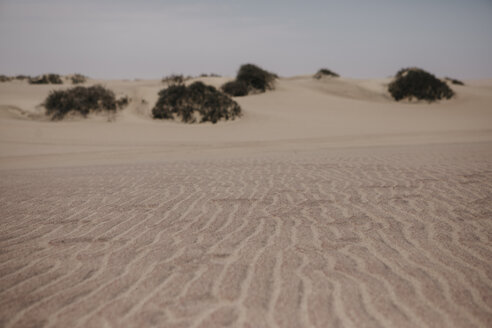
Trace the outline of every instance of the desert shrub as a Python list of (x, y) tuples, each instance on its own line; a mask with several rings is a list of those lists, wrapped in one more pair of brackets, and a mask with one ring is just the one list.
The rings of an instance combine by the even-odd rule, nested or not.
[(12, 77), (11, 77), (4, 75), (0, 75), (0, 82), (7, 82), (12, 80)]
[(127, 106), (129, 104), (130, 100), (131, 99), (127, 96), (126, 96), (119, 98), (116, 102), (116, 106), (119, 108), (123, 108)]
[(432, 74), (418, 68), (408, 68), (398, 71), (394, 80), (389, 84), (388, 89), (393, 98), (397, 101), (407, 98), (410, 99), (415, 98), (419, 100), (426, 100), (431, 102), (445, 98), (445, 99), (449, 99), (455, 94), (448, 86), (446, 83), (438, 79)]
[(14, 77), (16, 78), (14, 79), (21, 80), (25, 80), (30, 79), (30, 76), (24, 75), (18, 75)]
[(32, 84), (62, 84), (63, 82), (59, 74), (45, 74), (43, 75), (30, 78), (29, 79), (29, 83)]
[(87, 81), (87, 77), (81, 74), (75, 74), (71, 76), (72, 85), (73, 84), (82, 84), (86, 82)]
[(238, 81), (246, 83), (250, 87), (256, 90), (263, 92), (273, 89), (275, 79), (276, 75), (261, 68), (255, 65), (251, 64), (246, 64), (241, 66), (237, 74), (236, 79)]
[(206, 74), (208, 73), (203, 73), (198, 76), (203, 78), (206, 77), (220, 77), (220, 75), (214, 73)]
[(195, 82), (190, 85), (178, 84), (171, 85), (167, 88), (160, 91), (158, 100), (152, 111), (153, 117), (157, 119), (179, 119), (186, 123), (205, 122), (209, 121), (215, 123), (221, 119), (228, 120), (240, 116), (241, 112), (240, 106), (232, 99), (212, 86), (206, 85), (201, 82)]
[(169, 75), (163, 78), (162, 78), (161, 82), (165, 83), (169, 85), (179, 84), (183, 84), (189, 77), (184, 77), (183, 75), (171, 74), (173, 75)]
[(339, 74), (336, 73), (328, 69), (324, 68), (323, 68), (319, 70), (318, 71), (314, 76), (315, 79), (320, 79), (325, 76), (334, 77), (339, 77)]
[(53, 119), (62, 119), (68, 112), (76, 112), (86, 116), (91, 112), (111, 111), (115, 112), (117, 108), (122, 108), (123, 103), (120, 103), (116, 100), (114, 92), (99, 85), (88, 87), (77, 86), (66, 90), (59, 90), (51, 91), (44, 103), (47, 115), (51, 115)]
[(415, 67), (409, 67), (407, 68), (403, 68), (398, 71), (395, 75), (395, 78), (399, 78), (406, 74), (407, 72), (412, 71), (422, 71), (422, 69)]
[(274, 73), (269, 72), (253, 64), (243, 64), (240, 68), (234, 81), (228, 82), (222, 86), (222, 90), (232, 96), (244, 96), (250, 93), (266, 92), (264, 91), (269, 90), (274, 89), (274, 83), (278, 76)]
[(246, 83), (242, 81), (235, 80), (233, 81), (228, 82), (221, 86), (222, 91), (227, 94), (234, 97), (245, 96), (247, 95), (249, 91), (249, 87)]
[(445, 77), (445, 80), (453, 84), (458, 85), (464, 85), (464, 83), (462, 81), (448, 77)]

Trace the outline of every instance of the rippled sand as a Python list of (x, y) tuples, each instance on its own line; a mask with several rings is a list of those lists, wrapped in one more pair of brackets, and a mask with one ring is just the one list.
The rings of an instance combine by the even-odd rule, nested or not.
[(0, 210), (2, 214), (0, 236), (0, 327), (51, 327), (223, 327), (491, 327), (492, 320), (492, 143), (426, 145), (321, 150), (213, 160), (181, 160), (155, 163), (10, 170), (0, 171)]
[[(72, 85), (32, 85), (18, 81), (0, 83), (0, 327), (358, 327), (492, 327), (492, 91), (492, 80), (466, 81), (464, 86), (452, 86), (458, 96), (435, 104), (394, 102), (385, 90), (389, 79), (361, 80), (343, 78), (314, 80), (311, 76), (278, 79), (275, 91), (236, 99), (243, 108), (243, 117), (232, 122), (191, 125), (151, 120), (150, 111), (163, 84), (158, 81), (90, 80), (87, 85), (99, 83), (132, 100), (129, 106), (111, 117), (97, 116), (51, 123), (40, 105), (51, 89), (63, 89)], [(228, 78), (204, 78), (205, 83), (221, 86)]]

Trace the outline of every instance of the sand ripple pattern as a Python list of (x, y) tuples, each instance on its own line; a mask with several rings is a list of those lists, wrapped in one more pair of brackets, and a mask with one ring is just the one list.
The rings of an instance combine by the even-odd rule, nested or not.
[(10, 171), (0, 171), (0, 327), (418, 327), (492, 327), (492, 144), (334, 150), (231, 159)]

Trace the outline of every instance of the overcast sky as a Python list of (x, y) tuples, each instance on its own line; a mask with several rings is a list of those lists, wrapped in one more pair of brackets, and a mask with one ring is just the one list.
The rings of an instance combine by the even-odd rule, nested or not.
[(0, 74), (34, 74), (53, 72), (64, 74), (78, 72), (94, 77), (107, 78), (158, 78), (171, 73), (196, 74), (211, 72), (233, 76), (241, 63), (251, 62), (284, 76), (314, 73), (318, 68), (326, 67), (348, 77), (384, 77), (394, 74), (400, 67), (419, 66), (441, 76), (450, 76), (458, 78), (492, 78), (492, 0), (372, 0), (318, 1), (204, 0), (198, 1), (118, 0), (0, 0)]

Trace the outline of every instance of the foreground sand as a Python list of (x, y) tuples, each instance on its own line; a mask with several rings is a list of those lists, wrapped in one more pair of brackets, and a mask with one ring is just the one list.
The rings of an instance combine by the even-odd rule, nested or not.
[(301, 154), (229, 160), (192, 160), (150, 164), (92, 166), (68, 168), (2, 171), (0, 183), (2, 220), (1, 242), (0, 317), (4, 326), (23, 327), (42, 325), (64, 327), (134, 326), (187, 327), (243, 326), (250, 327), (490, 327), (492, 316), (492, 143), (478, 144), (394, 147), (306, 152)]
[(109, 124), (104, 117), (50, 123), (37, 114), (37, 107), (51, 87), (11, 83), (0, 85), (0, 327), (148, 327), (488, 327), (492, 326), (492, 82), (472, 82), (458, 89), (458, 99), (436, 104), (395, 104), (383, 93), (384, 81), (316, 81), (302, 77), (280, 81), (276, 92), (238, 99), (246, 114), (235, 122), (194, 126), (150, 120), (148, 114), (160, 84), (156, 81), (106, 81), (115, 91), (131, 95), (135, 102)]

